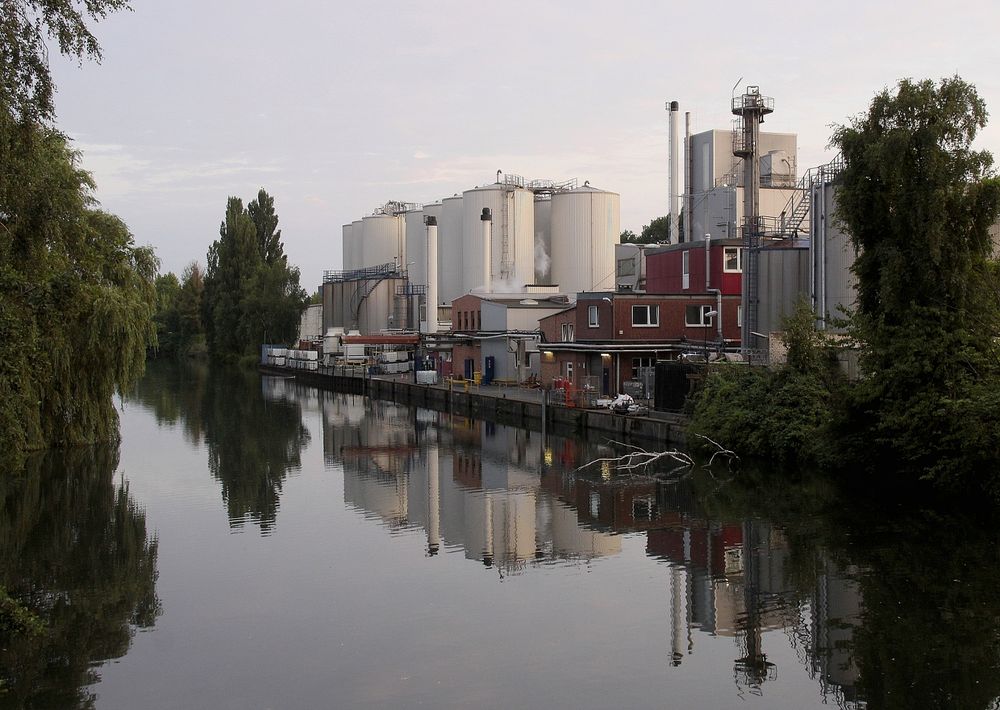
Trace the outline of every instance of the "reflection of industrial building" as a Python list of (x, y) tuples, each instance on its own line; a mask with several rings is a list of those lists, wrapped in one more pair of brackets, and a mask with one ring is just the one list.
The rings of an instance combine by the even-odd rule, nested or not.
[(735, 682), (755, 693), (778, 672), (768, 654), (769, 643), (791, 644), (824, 692), (845, 707), (856, 701), (858, 672), (850, 653), (853, 629), (859, 618), (860, 598), (853, 570), (841, 570), (819, 555), (821, 572), (813, 589), (797, 587), (788, 569), (792, 549), (781, 528), (762, 520), (717, 520), (700, 513), (692, 488), (640, 476), (623, 479), (608, 468), (579, 472), (580, 464), (606, 454), (587, 442), (550, 437), (543, 446), (539, 433), (351, 396), (323, 393), (320, 397), (327, 465), (343, 465), (345, 502), (391, 529), (421, 530), (426, 536), (428, 555), (450, 550), (506, 574), (516, 574), (553, 561), (586, 561), (619, 554), (626, 534), (645, 533), (647, 556), (666, 562), (663, 607), (673, 665), (680, 665), (698, 644), (698, 631), (731, 640)]

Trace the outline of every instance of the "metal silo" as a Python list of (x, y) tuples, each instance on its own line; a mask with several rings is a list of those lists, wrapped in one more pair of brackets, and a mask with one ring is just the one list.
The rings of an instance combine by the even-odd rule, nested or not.
[(552, 282), (551, 275), (552, 255), (551, 236), (551, 197), (536, 196), (534, 203), (534, 284), (548, 284)]
[(553, 195), (551, 208), (552, 282), (558, 284), (561, 291), (568, 293), (595, 290), (614, 290), (615, 282), (614, 246), (620, 242), (620, 198), (618, 194), (593, 188), (586, 184), (580, 188), (557, 192)]
[(358, 269), (364, 266), (363, 262), (364, 258), (363, 250), (364, 232), (363, 220), (358, 219), (352, 223), (351, 238), (351, 246), (349, 250), (351, 257), (351, 261), (350, 270)]
[(463, 281), (465, 293), (484, 284), (481, 220), (482, 208), (490, 208), (492, 215), (492, 254), (491, 259), (493, 288), (496, 292), (521, 290), (525, 284), (535, 283), (534, 214), (534, 196), (531, 191), (512, 185), (499, 183), (463, 192)]
[(352, 224), (349, 223), (342, 226), (342, 269), (347, 270), (354, 268), (350, 266), (353, 255), (351, 250), (353, 246), (352, 237)]
[(384, 264), (397, 262), (403, 254), (404, 246), (404, 223), (401, 216), (382, 214), (363, 217), (364, 233), (362, 250), (364, 267), (372, 267)]
[(438, 260), (439, 264), (438, 277), (439, 284), (438, 293), (439, 301), (450, 305), (451, 301), (464, 294), (463, 285), (463, 197), (458, 195), (443, 200), (439, 221), (438, 240)]
[(423, 220), (425, 214), (423, 210), (408, 211), (405, 215), (406, 266), (410, 283), (416, 285), (426, 285), (427, 269), (426, 258), (427, 254), (426, 247), (426, 230)]

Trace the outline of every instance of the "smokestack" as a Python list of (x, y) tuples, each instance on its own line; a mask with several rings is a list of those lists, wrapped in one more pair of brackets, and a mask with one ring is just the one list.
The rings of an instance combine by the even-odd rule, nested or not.
[(491, 242), (492, 228), (492, 220), (490, 208), (484, 207), (482, 210), (481, 218), (483, 241), (484, 293), (492, 293), (492, 276), (491, 272), (492, 258), (492, 246)]
[(679, 102), (672, 101), (667, 104), (669, 121), (668, 120), (669, 136), (669, 206), (670, 242), (677, 243), (681, 241), (679, 233), (680, 191), (679, 186), (679, 158), (678, 153), (679, 131), (678, 121), (679, 115)]
[(691, 242), (693, 233), (692, 229), (693, 225), (693, 165), (692, 152), (690, 143), (691, 139), (690, 124), (691, 115), (690, 112), (685, 112), (685, 138), (684, 147), (685, 169), (685, 207), (684, 212), (685, 216), (684, 241)]
[(427, 280), (425, 316), (426, 322), (426, 333), (432, 334), (438, 331), (437, 303), (438, 299), (438, 230), (436, 216), (428, 215), (423, 219), (426, 227)]

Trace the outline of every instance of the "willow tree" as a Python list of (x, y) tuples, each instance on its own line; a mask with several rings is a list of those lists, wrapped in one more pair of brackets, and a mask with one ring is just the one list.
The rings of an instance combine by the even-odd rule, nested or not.
[(0, 452), (6, 454), (47, 447), (114, 440), (118, 433), (113, 396), (132, 385), (143, 370), (146, 346), (156, 338), (152, 320), (155, 301), (156, 260), (150, 249), (137, 247), (122, 220), (98, 209), (92, 197), (93, 183), (60, 132), (40, 124), (23, 124), (10, 111), (0, 110), (0, 229)]
[(868, 111), (834, 132), (833, 143), (843, 154), (846, 165), (838, 192), (839, 216), (859, 253), (853, 268), (857, 281), (857, 302), (851, 328), (862, 348), (863, 379), (854, 390), (848, 419), (864, 447), (868, 460), (944, 481), (964, 480), (964, 474), (992, 472), (1000, 459), (1000, 423), (996, 414), (1000, 405), (1000, 308), (990, 268), (991, 244), (989, 229), (1000, 211), (1000, 187), (992, 178), (992, 155), (971, 148), (976, 135), (986, 125), (987, 109), (973, 86), (956, 77), (937, 82), (902, 80), (894, 92), (885, 90), (875, 96)]

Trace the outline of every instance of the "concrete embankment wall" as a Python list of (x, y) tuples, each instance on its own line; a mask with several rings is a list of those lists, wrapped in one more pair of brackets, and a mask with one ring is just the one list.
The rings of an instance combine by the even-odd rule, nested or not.
[(614, 440), (640, 442), (652, 445), (684, 445), (684, 419), (676, 414), (653, 417), (623, 416), (601, 411), (589, 410), (506, 397), (503, 388), (486, 392), (416, 384), (408, 382), (334, 375), (321, 372), (298, 371), (269, 367), (260, 367), (262, 374), (295, 377), (297, 381), (322, 389), (368, 396), (479, 419), (537, 430), (542, 430), (544, 414), (546, 431), (555, 434), (605, 438)]

